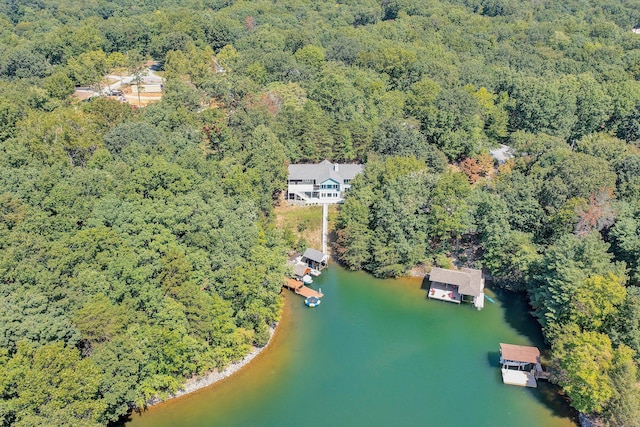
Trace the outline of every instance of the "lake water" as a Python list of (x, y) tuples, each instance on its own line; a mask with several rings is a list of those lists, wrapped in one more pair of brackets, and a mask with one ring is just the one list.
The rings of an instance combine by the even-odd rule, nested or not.
[(364, 273), (349, 272), (333, 265), (315, 280), (314, 288), (321, 287), (325, 296), (319, 308), (311, 309), (304, 306), (302, 298), (287, 291), (287, 302), (283, 318), (270, 346), (248, 366), (227, 380), (187, 396), (164, 403), (141, 414), (133, 414), (126, 427), (297, 426), (434, 426), (563, 427), (576, 426), (574, 415), (555, 388), (541, 381), (537, 390), (502, 384), (498, 360), (499, 342), (541, 345), (541, 336), (534, 320), (526, 314), (526, 303), (510, 295), (495, 295), (496, 304), (487, 302), (483, 311), (477, 311), (469, 305), (457, 305), (428, 299), (421, 279), (378, 280)]

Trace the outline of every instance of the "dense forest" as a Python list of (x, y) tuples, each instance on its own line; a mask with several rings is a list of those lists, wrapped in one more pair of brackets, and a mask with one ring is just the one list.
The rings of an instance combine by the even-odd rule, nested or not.
[[(344, 265), (386, 278), (401, 275), (417, 264), (448, 266), (452, 261), (484, 268), (499, 286), (525, 293), (550, 345), (553, 377), (579, 411), (598, 415), (608, 426), (640, 426), (640, 395), (637, 370), (640, 357), (640, 37), (631, 30), (640, 24), (639, 1), (403, 0), (278, 1), (188, 0), (14, 0), (0, 3), (0, 345), (0, 423), (4, 426), (103, 426), (152, 398), (174, 392), (185, 379), (241, 358), (254, 345), (264, 345), (279, 315), (286, 253), (296, 242), (275, 227), (273, 208), (286, 184), (287, 163), (328, 160), (366, 163), (339, 214), (337, 252)], [(165, 79), (162, 101), (140, 108), (105, 97), (79, 103), (72, 95), (77, 86), (103, 87), (108, 73), (139, 73), (146, 61), (158, 61)], [(498, 166), (487, 152), (503, 143), (511, 147), (514, 158)]]

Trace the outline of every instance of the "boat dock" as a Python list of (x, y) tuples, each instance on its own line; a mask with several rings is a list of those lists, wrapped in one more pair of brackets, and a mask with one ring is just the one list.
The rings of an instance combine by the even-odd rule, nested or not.
[(540, 353), (537, 347), (525, 346), (500, 343), (500, 362), (502, 366), (501, 371), (504, 384), (523, 386), (535, 388), (538, 385), (536, 380), (541, 379), (549, 380), (549, 372), (544, 371), (540, 362)]
[(527, 387), (536, 388), (537, 384), (535, 376), (532, 372), (522, 371), (510, 369), (502, 368), (501, 371), (502, 375), (503, 383), (509, 385), (523, 386)]
[(288, 279), (287, 283), (282, 286), (292, 290), (297, 294), (302, 296), (306, 298), (314, 296), (312, 297), (322, 298), (323, 294), (308, 287), (304, 286), (304, 284), (294, 279)]
[(484, 306), (484, 278), (481, 270), (468, 268), (463, 268), (460, 270), (452, 270), (433, 267), (429, 275), (429, 279), (431, 283), (428, 294), (428, 298), (459, 304), (465, 302), (471, 302), (476, 309), (481, 310)]

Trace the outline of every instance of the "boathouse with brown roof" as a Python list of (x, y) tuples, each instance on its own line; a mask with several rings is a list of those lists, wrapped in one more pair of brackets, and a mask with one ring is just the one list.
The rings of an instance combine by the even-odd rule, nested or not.
[(536, 347), (500, 343), (500, 360), (502, 377), (505, 384), (531, 387), (537, 387), (537, 379), (548, 379), (548, 373), (543, 370), (540, 360), (540, 350)]

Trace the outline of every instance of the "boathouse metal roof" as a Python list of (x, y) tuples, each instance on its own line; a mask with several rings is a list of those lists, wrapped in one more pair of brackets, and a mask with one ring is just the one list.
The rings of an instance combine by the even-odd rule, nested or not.
[(510, 344), (500, 343), (500, 349), (502, 358), (506, 360), (520, 362), (530, 363), (535, 364), (539, 362), (540, 354), (540, 350), (536, 347), (530, 346), (514, 345)]
[(311, 248), (307, 248), (304, 253), (303, 257), (315, 262), (322, 263), (326, 261), (326, 255), (322, 252)]
[(459, 270), (451, 270), (433, 267), (430, 273), (429, 278), (430, 281), (453, 285), (457, 285), (459, 294), (470, 295), (477, 297), (479, 297), (484, 287), (481, 270), (466, 268)]
[(345, 179), (350, 180), (363, 171), (364, 165), (360, 164), (334, 164), (325, 159), (320, 164), (292, 164), (288, 166), (289, 178), (290, 181), (306, 180), (314, 180), (316, 184), (320, 184), (330, 179), (339, 184), (343, 184)]

